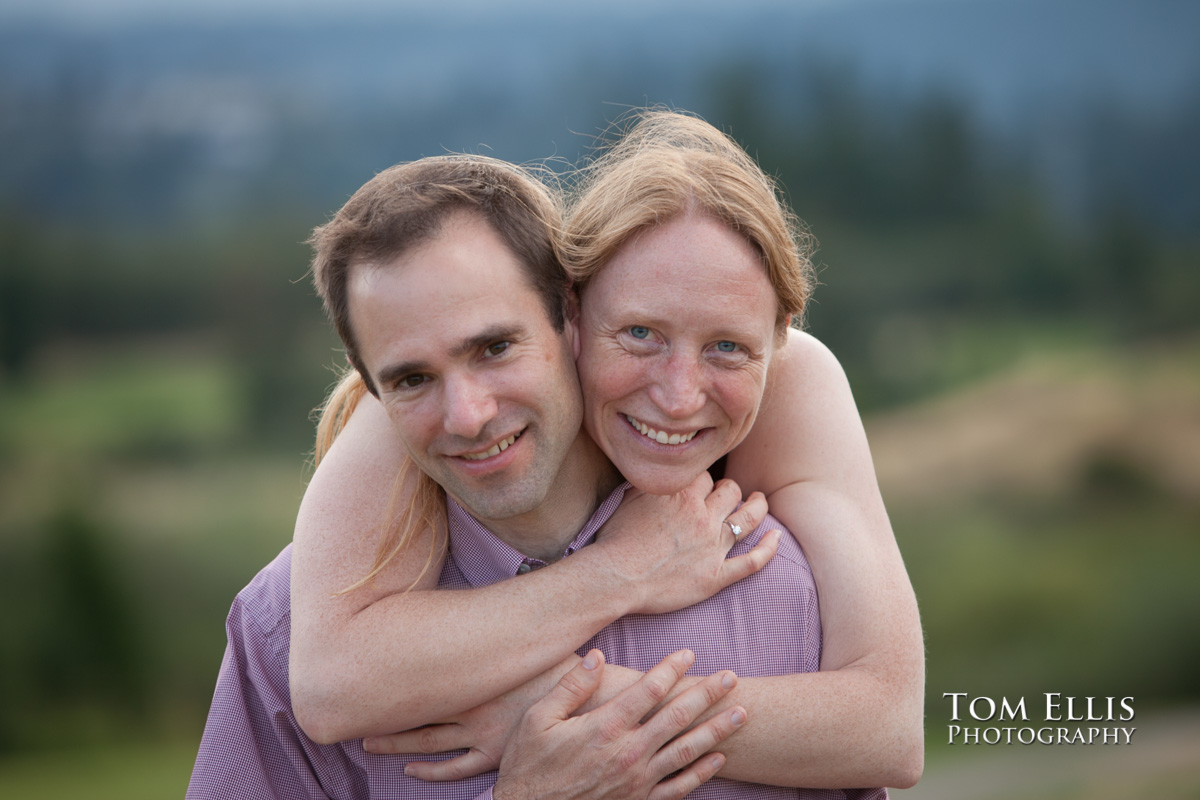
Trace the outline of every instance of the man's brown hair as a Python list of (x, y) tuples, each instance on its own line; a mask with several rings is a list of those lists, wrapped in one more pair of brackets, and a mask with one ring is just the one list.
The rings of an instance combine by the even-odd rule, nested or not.
[(477, 214), (495, 230), (523, 267), (530, 287), (539, 294), (554, 329), (561, 333), (565, 324), (569, 281), (556, 256), (554, 238), (560, 226), (560, 206), (556, 195), (529, 170), (487, 157), (448, 154), (389, 167), (362, 186), (327, 224), (317, 227), (308, 242), (315, 250), (311, 270), (316, 290), (345, 347), (349, 362), (360, 374), (371, 394), (379, 393), (362, 361), (349, 312), (348, 285), (351, 268), (357, 265), (380, 265), (437, 236), (449, 215), (462, 211)]

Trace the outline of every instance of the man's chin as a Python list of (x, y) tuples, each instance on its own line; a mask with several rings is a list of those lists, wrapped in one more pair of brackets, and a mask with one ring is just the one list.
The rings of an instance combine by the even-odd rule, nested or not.
[(519, 481), (514, 481), (510, 479), (490, 486), (482, 485), (478, 482), (450, 481), (442, 484), (452, 498), (461, 506), (479, 520), (503, 520), (529, 513), (537, 508), (544, 499), (546, 491), (539, 492)]
[(504, 493), (498, 496), (473, 494), (474, 495), (457, 495), (450, 493), (451, 497), (474, 517), (482, 521), (500, 521), (509, 519), (529, 513), (538, 507), (538, 503), (528, 499), (514, 496), (510, 493)]

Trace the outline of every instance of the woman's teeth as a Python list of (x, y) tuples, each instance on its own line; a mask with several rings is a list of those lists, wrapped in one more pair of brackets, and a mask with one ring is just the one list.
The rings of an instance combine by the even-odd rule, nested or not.
[(657, 431), (632, 417), (628, 415), (625, 415), (628, 422), (643, 435), (661, 444), (675, 445), (688, 442), (692, 440), (699, 431), (693, 431), (686, 434), (677, 434), (679, 433), (668, 434), (663, 431)]
[(468, 454), (463, 454), (462, 457), (468, 460), (482, 460), (494, 456), (508, 448), (516, 439), (519, 435), (515, 434), (497, 443), (485, 452)]

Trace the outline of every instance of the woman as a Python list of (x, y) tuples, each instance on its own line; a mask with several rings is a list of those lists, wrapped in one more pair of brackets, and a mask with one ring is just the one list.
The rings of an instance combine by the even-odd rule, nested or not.
[[(787, 313), (801, 312), (807, 291), (786, 216), (769, 181), (737, 145), (697, 119), (669, 113), (648, 113), (604, 159), (596, 162), (567, 223), (563, 258), (580, 286), (580, 365), (588, 432), (625, 476), (640, 489), (664, 495), (689, 486), (699, 473), (727, 451), (726, 476), (767, 493), (773, 512), (790, 527), (807, 552), (821, 593), (824, 638), (821, 673), (744, 681), (738, 686), (751, 696), (761, 686), (759, 708), (747, 703), (759, 740), (749, 726), (721, 748), (730, 759), (724, 774), (788, 786), (912, 785), (920, 773), (922, 658), (915, 604), (878, 492), (855, 406), (835, 359), (809, 336), (787, 332)], [(392, 571), (384, 587), (360, 582), (348, 595), (330, 596), (360, 563), (365, 534), (385, 510), (389, 484), (401, 465), (384, 415), (369, 396), (350, 417), (306, 494), (297, 530), (293, 572), (293, 701), (302, 720), (312, 691), (387, 699), (417, 681), (430, 699), (425, 709), (331, 726), (326, 737), (338, 740), (443, 719), (455, 720), (454, 689), (463, 678), (445, 673), (389, 672), (389, 652), (376, 646), (381, 635), (404, 640), (404, 649), (428, 647), (420, 627), (423, 605), (435, 602), (441, 539), (426, 527), (402, 548), (385, 548), (375, 569)], [(520, 708), (565, 670), (562, 666), (540, 677), (512, 663), (492, 671), (505, 674), (496, 685)], [(481, 713), (432, 736), (448, 748), (478, 743), (476, 724), (496, 724)], [(535, 632), (513, 632), (512, 649), (556, 647), (567, 664), (587, 633), (573, 642), (540, 642)], [(680, 159), (682, 184), (651, 179), (652, 167)], [(409, 477), (401, 486), (401, 507), (427, 482)], [(398, 574), (417, 580), (411, 593), (396, 592)], [(689, 174), (688, 164), (715, 164), (715, 174)], [(751, 261), (760, 272), (757, 282), (734, 268)], [(351, 400), (332, 402), (333, 413), (353, 405), (354, 388), (342, 387)], [(477, 771), (495, 766), (473, 753), (468, 762)], [(716, 250), (729, 257), (715, 267), (705, 260)], [(731, 195), (759, 198), (738, 208)], [(357, 542), (359, 556), (346, 553), (344, 542)], [(411, 750), (411, 736), (390, 744)], [(717, 300), (741, 293), (731, 308)], [(705, 246), (680, 259), (688, 244)]]

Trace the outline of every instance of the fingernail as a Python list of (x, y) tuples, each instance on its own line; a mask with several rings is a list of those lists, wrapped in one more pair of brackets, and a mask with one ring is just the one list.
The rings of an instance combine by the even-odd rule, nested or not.
[(743, 724), (746, 718), (744, 713), (740, 710), (735, 710), (731, 715), (731, 721), (734, 726), (739, 726)]
[(777, 530), (773, 531), (772, 535), (774, 543), (778, 543), (782, 536), (782, 531)]
[(725, 689), (731, 689), (735, 685), (735, 681), (732, 673), (727, 672), (723, 676), (721, 681), (722, 685)]
[(594, 670), (598, 665), (598, 660), (592, 652), (589, 652), (582, 662), (583, 667), (588, 670)]

